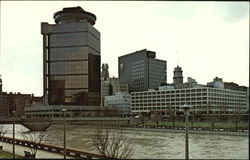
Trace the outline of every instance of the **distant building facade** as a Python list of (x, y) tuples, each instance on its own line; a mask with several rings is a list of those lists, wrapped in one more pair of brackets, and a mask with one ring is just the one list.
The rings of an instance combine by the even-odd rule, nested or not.
[(114, 95), (119, 92), (128, 93), (129, 91), (128, 85), (126, 84), (120, 84), (119, 79), (114, 77), (110, 78), (105, 78), (107, 79), (101, 78), (101, 106), (104, 106), (104, 97), (107, 96)]
[(8, 92), (3, 92), (2, 87), (3, 85), (2, 80), (0, 75), (0, 117), (8, 117), (12, 116), (12, 111), (16, 111), (15, 116), (19, 117), (24, 116), (24, 108), (26, 107), (30, 107), (34, 101), (38, 101), (40, 100), (38, 99), (42, 97), (33, 97), (35, 96), (32, 94), (21, 94), (20, 92), (16, 93), (11, 93), (13, 92), (7, 93)]
[(25, 107), (31, 107), (34, 102), (38, 103), (42, 102), (42, 98), (40, 97), (34, 97), (34, 95), (32, 94), (27, 94), (15, 93), (9, 92), (11, 93), (3, 92), (0, 98), (0, 117), (11, 117), (12, 115), (12, 111), (16, 111), (15, 114), (15, 116), (19, 117), (24, 116), (25, 113), (24, 110)]
[(155, 52), (144, 49), (144, 50), (137, 51), (130, 54), (125, 55), (118, 58), (118, 64), (119, 80), (121, 84), (128, 84), (130, 92), (138, 91), (142, 91), (154, 88), (158, 88), (162, 83), (166, 83), (166, 64), (167, 62), (163, 60), (155, 59)]
[(186, 88), (190, 88), (200, 86), (202, 86), (196, 82), (196, 80), (190, 77), (188, 77), (187, 80), (187, 82), (183, 84), (183, 87)]
[[(67, 105), (63, 107), (68, 111), (66, 113), (66, 117), (75, 118), (75, 120), (83, 118), (100, 117), (112, 117), (120, 115), (116, 107), (110, 107), (90, 106), (85, 106)], [(61, 111), (62, 107), (60, 106), (55, 105), (47, 106), (41, 106), (37, 105), (39, 106), (27, 107), (25, 108), (25, 112), (26, 118), (47, 118), (53, 120), (61, 119), (62, 116), (63, 118), (63, 112)], [(90, 122), (93, 122), (91, 119), (90, 120)]]
[(105, 98), (105, 106), (112, 107), (116, 107), (121, 115), (124, 116), (129, 116), (131, 112), (130, 111), (131, 102), (131, 98), (129, 94), (128, 93), (118, 92), (116, 93), (114, 94), (116, 95), (107, 96), (103, 97)]
[(173, 84), (164, 86), (160, 86), (158, 90), (151, 90), (140, 92), (135, 92), (131, 93), (131, 106), (132, 114), (144, 114), (148, 115), (152, 112), (158, 111), (165, 113), (172, 111), (179, 111), (181, 105), (187, 104), (192, 106), (191, 112), (195, 114), (209, 114), (207, 113), (221, 114), (246, 113), (249, 108), (249, 99), (248, 101), (249, 92), (247, 92), (247, 87), (243, 86), (239, 86), (235, 83), (231, 83), (223, 82), (222, 78), (215, 77), (213, 81), (208, 83), (206, 85), (198, 84), (194, 78), (188, 77), (187, 82), (183, 84), (182, 67), (177, 66), (174, 70)]
[(207, 86), (217, 88), (224, 88), (224, 83), (222, 79), (222, 78), (215, 77), (213, 81), (214, 82), (211, 82), (207, 83)]
[(109, 78), (109, 81), (111, 85), (111, 91), (113, 96), (115, 93), (121, 92), (125, 93), (129, 93), (129, 89), (128, 84), (122, 84), (119, 82), (119, 78), (111, 77), (113, 78)]
[(224, 87), (225, 89), (229, 89), (234, 90), (247, 92), (248, 88), (249, 87), (244, 86), (240, 86), (237, 84), (233, 82), (224, 82)]
[(10, 109), (8, 97), (6, 95), (3, 91), (3, 89), (2, 91), (3, 85), (1, 75), (0, 76), (0, 117), (8, 117), (10, 112), (11, 112)]
[(100, 91), (101, 87), (100, 76), (100, 32), (93, 27), (97, 17), (93, 14), (85, 11), (80, 7), (73, 7), (71, 8), (63, 8), (63, 10), (55, 13), (54, 18), (56, 24), (41, 23), (41, 33), (43, 36), (43, 74), (44, 78), (43, 82), (44, 86), (44, 105), (79, 105), (100, 106)]
[(104, 106), (104, 97), (107, 96), (112, 95), (111, 85), (109, 81), (110, 80), (104, 80), (102, 77), (101, 82), (101, 106)]
[(247, 87), (247, 112), (249, 115), (249, 97), (250, 99), (249, 94), (249, 87)]

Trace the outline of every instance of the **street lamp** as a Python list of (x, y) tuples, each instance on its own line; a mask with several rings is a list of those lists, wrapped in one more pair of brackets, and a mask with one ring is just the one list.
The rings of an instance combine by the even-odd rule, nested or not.
[(67, 111), (64, 107), (61, 111), (63, 112), (64, 118), (64, 159), (66, 159), (66, 121), (65, 116), (66, 118), (66, 111)]
[(12, 118), (13, 122), (13, 159), (15, 159), (15, 141), (14, 143), (15, 137), (15, 115), (16, 111), (14, 109), (12, 112), (12, 116), (13, 120)]
[(183, 108), (185, 113), (185, 159), (188, 160), (189, 158), (189, 151), (188, 136), (188, 132), (189, 124), (188, 120), (189, 122), (188, 118), (189, 114), (189, 111), (191, 107), (192, 106), (188, 105), (185, 104), (180, 107)]

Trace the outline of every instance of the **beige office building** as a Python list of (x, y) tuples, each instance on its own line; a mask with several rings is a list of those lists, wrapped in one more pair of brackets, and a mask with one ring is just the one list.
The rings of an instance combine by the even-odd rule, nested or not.
[(176, 111), (180, 110), (180, 106), (186, 104), (192, 106), (191, 111), (192, 112), (203, 114), (211, 113), (215, 113), (230, 114), (237, 112), (238, 113), (245, 113), (247, 110), (247, 92), (231, 90), (227, 89), (219, 88), (215, 88), (202, 86), (191, 88), (187, 88), (175, 89), (171, 86), (164, 87), (160, 87), (159, 90), (153, 90), (138, 92), (131, 92), (131, 108), (132, 114), (148, 114), (152, 111), (158, 111), (163, 112)]

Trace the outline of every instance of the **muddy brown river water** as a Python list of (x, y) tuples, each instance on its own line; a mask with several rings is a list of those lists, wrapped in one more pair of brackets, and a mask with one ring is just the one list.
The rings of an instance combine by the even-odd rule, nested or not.
[[(135, 129), (126, 129), (125, 132), (126, 136), (132, 141), (135, 150), (134, 155), (130, 158), (141, 159), (146, 159), (144, 158), (153, 159), (185, 159), (185, 137), (183, 133), (173, 133), (161, 131), (144, 131)], [(189, 134), (189, 158), (192, 159), (249, 159), (249, 138), (246, 136), (235, 136), (215, 135)], [(67, 147), (72, 148), (93, 152), (95, 150), (91, 142), (91, 138), (94, 134), (95, 128), (86, 127), (80, 126), (67, 126)], [(53, 125), (46, 131), (51, 135), (46, 143), (56, 145), (63, 146), (63, 125)], [(20, 125), (16, 125), (16, 138), (22, 139), (20, 132), (27, 130)], [(6, 136), (12, 137), (12, 125), (6, 125), (9, 129)]]

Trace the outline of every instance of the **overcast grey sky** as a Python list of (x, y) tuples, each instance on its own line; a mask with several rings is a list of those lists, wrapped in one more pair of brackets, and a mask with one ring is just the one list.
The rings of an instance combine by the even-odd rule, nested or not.
[(173, 70), (178, 64), (183, 68), (184, 81), (189, 77), (196, 79), (201, 85), (211, 81), (217, 76), (223, 78), (223, 81), (236, 83), (247, 86), (249, 81), (249, 2), (165, 2), (161, 1), (139, 2), (120, 1), (116, 2), (112, 1), (97, 2), (65, 1), (29, 1), (25, 2), (9, 1), (1, 1), (1, 40), (0, 71), (3, 81), (3, 90), (9, 92), (33, 93), (38, 96), (42, 96), (42, 36), (40, 33), (40, 23), (45, 22), (54, 23), (53, 14), (65, 7), (81, 6), (85, 10), (93, 13), (98, 17), (94, 27), (100, 31), (101, 35), (101, 62), (110, 64), (109, 71), (111, 76), (118, 76), (118, 57), (145, 48), (156, 52), (156, 59), (167, 60), (167, 82), (172, 84)]

